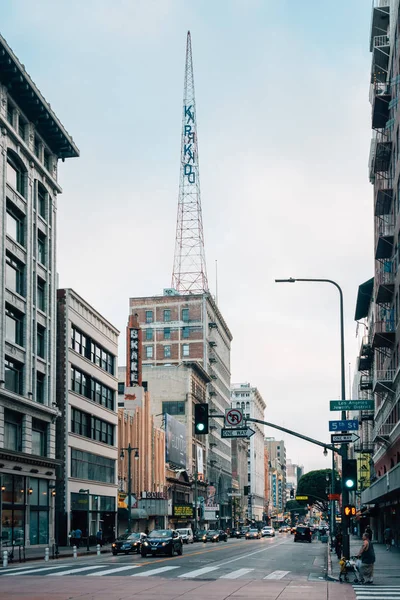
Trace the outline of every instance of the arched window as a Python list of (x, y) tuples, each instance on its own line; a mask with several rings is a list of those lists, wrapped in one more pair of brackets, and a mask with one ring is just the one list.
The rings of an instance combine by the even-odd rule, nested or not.
[(23, 196), (25, 197), (26, 193), (26, 171), (22, 163), (19, 158), (15, 153), (8, 149), (7, 154), (7, 170), (6, 175), (7, 179), (7, 183)]

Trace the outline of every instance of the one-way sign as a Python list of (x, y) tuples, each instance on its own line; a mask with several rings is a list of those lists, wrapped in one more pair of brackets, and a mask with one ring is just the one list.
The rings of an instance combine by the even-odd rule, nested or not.
[(244, 427), (246, 428), (226, 429), (221, 429), (221, 438), (246, 438), (250, 437), (255, 434), (255, 431), (248, 427)]
[(359, 440), (360, 438), (361, 437), (354, 433), (351, 433), (347, 434), (332, 434), (331, 437), (331, 442), (334, 443), (353, 443)]

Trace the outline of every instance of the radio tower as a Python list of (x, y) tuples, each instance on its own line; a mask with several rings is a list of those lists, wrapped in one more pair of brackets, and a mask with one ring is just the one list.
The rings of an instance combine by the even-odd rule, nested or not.
[(172, 279), (172, 288), (176, 289), (180, 294), (202, 293), (208, 291), (204, 244), (200, 189), (195, 98), (191, 40), (190, 30), (187, 35), (186, 59), (185, 70), (181, 146), (181, 158), (179, 192), (174, 263)]

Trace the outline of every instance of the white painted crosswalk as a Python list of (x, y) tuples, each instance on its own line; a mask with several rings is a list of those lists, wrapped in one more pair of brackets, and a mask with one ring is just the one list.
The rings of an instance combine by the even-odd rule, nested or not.
[[(188, 579), (207, 578), (208, 574), (213, 579), (233, 580), (241, 578), (248, 578), (250, 573), (257, 578), (263, 578), (269, 580), (277, 580), (282, 579), (291, 572), (278, 570), (263, 577), (264, 573), (255, 573), (255, 568), (243, 568), (235, 569), (232, 564), (232, 570), (227, 570), (227, 565), (233, 561), (202, 567), (194, 570), (178, 565), (153, 568), (150, 563), (124, 564), (99, 564), (95, 562), (91, 564), (69, 564), (58, 563), (50, 565), (47, 563), (42, 566), (34, 565), (9, 568), (5, 570), (0, 570), (0, 577), (27, 577), (31, 575), (48, 577), (81, 576), (97, 577), (110, 576), (128, 576), (135, 577), (170, 576), (182, 579)], [(356, 600), (364, 600), (362, 597)]]
[(361, 585), (357, 586), (353, 586), (356, 596), (356, 600), (400, 600), (400, 586), (388, 586), (366, 585)]

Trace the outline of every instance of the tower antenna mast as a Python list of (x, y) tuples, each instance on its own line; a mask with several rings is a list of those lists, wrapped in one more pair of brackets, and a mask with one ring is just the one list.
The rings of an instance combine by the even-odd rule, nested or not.
[(174, 262), (172, 278), (172, 288), (176, 289), (180, 294), (187, 294), (208, 292), (208, 286), (205, 257), (200, 188), (196, 112), (191, 40), (190, 30), (188, 31), (187, 38), (183, 105), (180, 176), (175, 249)]

